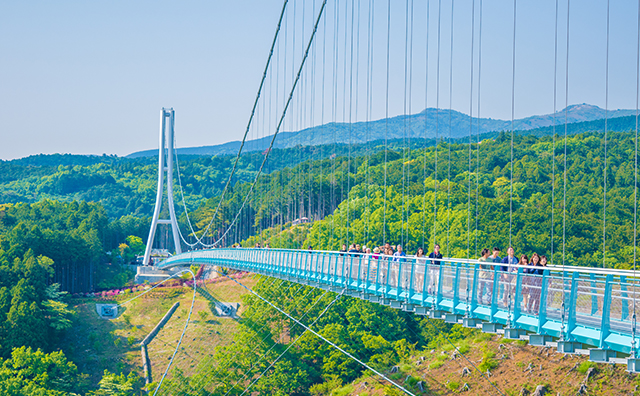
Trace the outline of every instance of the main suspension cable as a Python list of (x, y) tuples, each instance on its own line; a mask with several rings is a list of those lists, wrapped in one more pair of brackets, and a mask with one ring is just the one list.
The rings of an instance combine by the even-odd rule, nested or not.
[(314, 26), (313, 30), (308, 43), (298, 71), (293, 84), (288, 98), (283, 110), (282, 115), (261, 165), (247, 194), (244, 199), (240, 209), (227, 230), (213, 245), (217, 245), (233, 226), (237, 220), (239, 215), (252, 193), (257, 181), (263, 170), (265, 164), (270, 154), (276, 138), (284, 121), (288, 108), (292, 100), (296, 87), (301, 75), (312, 44), (315, 37), (320, 20), (325, 8), (326, 0), (323, 0), (317, 17)]
[[(295, 344), (307, 331), (306, 328), (302, 333), (297, 336), (277, 358), (270, 363), (268, 367), (264, 369), (262, 373), (257, 377), (256, 377), (252, 383), (250, 383), (240, 396), (244, 395), (259, 379), (263, 377), (266, 372), (287, 352), (292, 348)], [(314, 320), (309, 326), (309, 328), (315, 325), (317, 322), (328, 310), (342, 295), (342, 293), (337, 295), (324, 309)], [(274, 343), (274, 347), (278, 344)]]
[(255, 100), (252, 109), (246, 129), (231, 172), (221, 194), (220, 199), (211, 220), (203, 232), (201, 237), (194, 235), (199, 244), (208, 247), (214, 246), (212, 245), (208, 245), (202, 242), (208, 231), (211, 227), (217, 216), (219, 210), (224, 200), (224, 197), (231, 183), (232, 178), (236, 171), (241, 154), (255, 114), (270, 64), (275, 46), (278, 38), (282, 22), (288, 2), (288, 0), (284, 0), (283, 6), (280, 15), (273, 41), (269, 53), (263, 74)]
[(392, 385), (402, 391), (410, 395), (414, 396), (416, 395), (390, 379), (385, 375), (364, 362), (320, 334), (304, 324), (261, 296), (260, 295), (237, 280), (221, 273), (222, 275), (227, 277), (249, 292), (257, 297), (267, 304), (271, 306), (282, 314), (286, 316), (290, 319), (328, 344), (343, 354), (387, 381)]

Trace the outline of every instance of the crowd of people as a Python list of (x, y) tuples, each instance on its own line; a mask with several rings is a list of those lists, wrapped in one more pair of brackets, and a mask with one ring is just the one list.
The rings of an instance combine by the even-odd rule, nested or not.
[[(548, 260), (546, 256), (533, 253), (530, 259), (527, 254), (522, 254), (518, 259), (513, 248), (509, 247), (505, 256), (500, 257), (501, 249), (495, 246), (492, 250), (485, 248), (481, 251), (478, 282), (477, 293), (477, 303), (491, 305), (494, 292), (494, 281), (499, 281), (496, 298), (502, 305), (507, 306), (509, 296), (513, 296), (515, 284), (515, 275), (519, 268), (525, 266), (521, 273), (539, 276), (523, 276), (521, 292), (523, 311), (536, 314), (539, 312), (542, 277)], [(429, 281), (428, 293), (432, 293), (437, 286), (439, 275), (439, 266), (443, 258), (439, 245), (435, 243), (433, 251), (426, 255), (423, 248), (419, 247), (414, 256), (408, 257), (401, 244), (393, 245), (389, 243), (372, 248), (354, 243), (348, 246), (344, 243), (339, 251), (340, 256), (353, 255), (365, 255), (373, 259), (384, 259), (397, 262), (404, 262), (410, 257), (418, 264), (429, 264)], [(255, 248), (261, 248), (260, 244), (256, 244)], [(312, 246), (308, 246), (308, 250), (313, 251)], [(267, 243), (264, 248), (270, 248)]]
[[(494, 291), (494, 281), (499, 281), (496, 299), (506, 307), (509, 303), (508, 298), (514, 294), (515, 276), (519, 268), (525, 266), (521, 273), (539, 276), (523, 276), (521, 289), (522, 303), (522, 309), (526, 312), (537, 314), (540, 307), (540, 298), (543, 273), (548, 261), (547, 256), (534, 253), (530, 257), (526, 254), (522, 254), (518, 259), (513, 248), (509, 247), (505, 256), (500, 257), (501, 249), (495, 246), (492, 250), (485, 248), (478, 259), (480, 263), (477, 293), (477, 300), (479, 304), (491, 304)], [(341, 256), (352, 254), (365, 254), (374, 259), (379, 259), (385, 256), (391, 261), (405, 261), (408, 256), (401, 245), (392, 245), (387, 243), (382, 246), (377, 246), (372, 249), (358, 244), (352, 244), (348, 247), (344, 243), (339, 251)], [(428, 293), (432, 293), (438, 282), (439, 274), (439, 266), (443, 258), (439, 245), (435, 244), (433, 251), (426, 256), (423, 248), (419, 246), (414, 257), (416, 264), (430, 264)]]

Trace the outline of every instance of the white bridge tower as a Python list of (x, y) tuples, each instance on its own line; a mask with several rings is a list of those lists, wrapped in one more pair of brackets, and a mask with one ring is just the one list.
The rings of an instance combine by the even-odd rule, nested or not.
[[(150, 264), (150, 258), (154, 240), (158, 224), (166, 224), (171, 226), (176, 254), (182, 253), (178, 225), (174, 209), (173, 192), (173, 174), (174, 146), (174, 112), (173, 108), (168, 109), (164, 108), (161, 111), (161, 123), (159, 138), (158, 183), (156, 201), (150, 230), (144, 256), (144, 265)], [(169, 219), (160, 219), (160, 213), (162, 208), (163, 198), (165, 173), (166, 175), (166, 186), (169, 215)]]

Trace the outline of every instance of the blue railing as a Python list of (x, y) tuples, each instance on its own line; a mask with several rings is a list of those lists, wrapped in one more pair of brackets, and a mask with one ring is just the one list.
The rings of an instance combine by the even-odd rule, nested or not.
[(531, 274), (524, 271), (533, 267), (511, 266), (508, 272), (501, 271), (500, 264), (467, 260), (444, 258), (438, 266), (427, 259), (412, 257), (400, 258), (371, 254), (356, 254), (335, 252), (273, 249), (238, 249), (195, 250), (172, 257), (157, 265), (162, 269), (183, 265), (213, 265), (257, 273), (336, 291), (345, 290), (345, 294), (408, 311), (474, 327), (482, 327), (484, 331), (499, 332), (510, 338), (519, 338), (529, 333), (529, 343), (536, 345), (549, 345), (553, 338), (558, 338), (557, 348), (564, 352), (573, 352), (583, 344), (590, 347), (591, 360), (608, 361), (618, 353), (630, 354), (632, 347), (632, 322), (635, 309), (634, 300), (638, 283), (632, 271), (578, 267), (544, 267), (543, 274)]

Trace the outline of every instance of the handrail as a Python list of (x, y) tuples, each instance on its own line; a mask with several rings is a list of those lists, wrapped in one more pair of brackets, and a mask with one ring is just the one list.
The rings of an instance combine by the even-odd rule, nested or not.
[[(316, 254), (320, 253), (344, 256), (361, 257), (369, 257), (375, 255), (376, 253), (360, 253), (342, 252), (330, 250), (283, 249), (277, 248), (249, 248), (239, 247), (237, 248), (221, 248), (213, 249), (193, 250), (189, 252), (218, 251), (239, 251), (268, 250), (286, 252), (307, 253)], [(548, 265), (543, 268), (550, 270), (561, 272), (563, 271), (568, 273), (577, 272), (599, 274), (605, 276), (609, 274), (634, 278), (634, 274), (633, 270), (628, 270), (612, 268), (589, 267), (583, 266), (570, 266)], [(488, 261), (480, 261), (477, 259), (467, 259), (447, 257), (440, 259), (432, 259), (425, 256), (424, 259), (428, 261), (436, 261), (466, 264), (479, 264), (495, 266), (500, 266), (507, 265), (511, 267), (523, 267), (516, 264), (511, 264), (495, 263)], [(377, 254), (382, 258), (392, 259), (398, 256), (392, 256), (379, 253)], [(414, 255), (408, 255), (401, 258), (405, 260), (418, 258)], [(640, 278), (636, 272), (636, 278)], [(171, 259), (170, 257), (164, 261)]]
[[(223, 249), (195, 250), (171, 257), (157, 265), (161, 270), (184, 265), (217, 265), (239, 270), (257, 273), (336, 291), (420, 314), (447, 315), (447, 319), (457, 323), (461, 319), (485, 321), (495, 329), (503, 325), (511, 326), (509, 334), (519, 336), (519, 331), (529, 331), (544, 337), (564, 335), (564, 342), (576, 342), (591, 345), (609, 356), (607, 351), (630, 352), (632, 343), (632, 308), (636, 294), (632, 291), (640, 284), (640, 278), (634, 277), (633, 271), (569, 266), (526, 266), (453, 258), (431, 259), (412, 256), (395, 256), (370, 254), (314, 250), (251, 248), (229, 248)], [(524, 272), (531, 269), (542, 270), (542, 275)], [(504, 265), (509, 267), (507, 273), (501, 270)]]

